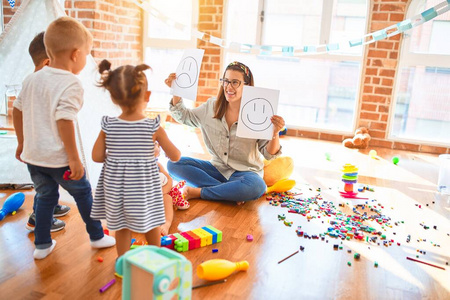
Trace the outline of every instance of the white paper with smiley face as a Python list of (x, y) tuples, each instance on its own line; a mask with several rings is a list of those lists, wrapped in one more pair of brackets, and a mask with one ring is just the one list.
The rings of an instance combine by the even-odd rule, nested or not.
[(187, 49), (184, 53), (182, 58), (176, 70), (176, 80), (172, 84), (171, 90), (171, 94), (174, 95), (193, 100), (195, 100), (197, 95), (198, 81), (202, 59), (203, 59), (204, 51), (203, 49)]
[(239, 137), (261, 139), (271, 139), (273, 135), (273, 125), (270, 118), (277, 113), (279, 95), (279, 91), (270, 89), (252, 87), (250, 86), (244, 86), (241, 102), (239, 120), (236, 134)]

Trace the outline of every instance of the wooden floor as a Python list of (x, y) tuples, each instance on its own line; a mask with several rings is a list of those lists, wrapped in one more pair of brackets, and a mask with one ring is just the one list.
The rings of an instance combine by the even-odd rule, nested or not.
[[(304, 197), (316, 196), (319, 187), (324, 201), (333, 201), (338, 210), (352, 215), (351, 201), (343, 201), (344, 208), (337, 205), (341, 200), (338, 191), (343, 189), (341, 168), (349, 162), (359, 167), (359, 182), (374, 188), (374, 192), (365, 191), (358, 196), (369, 197), (371, 205), (383, 206), (382, 213), (391, 219), (383, 229), (375, 222), (367, 223), (382, 231), (393, 242), (390, 246), (358, 240), (343, 241), (326, 236), (325, 240), (298, 237), (295, 231), (299, 225), (309, 236), (324, 233), (336, 216), (327, 217), (316, 212), (317, 205), (311, 204), (310, 221), (304, 216), (287, 212), (287, 208), (271, 206), (264, 198), (238, 206), (233, 204), (199, 200), (193, 200), (188, 211), (176, 211), (171, 232), (184, 231), (211, 225), (223, 231), (223, 241), (217, 245), (209, 246), (183, 253), (194, 267), (193, 285), (204, 283), (196, 276), (195, 269), (200, 263), (208, 259), (221, 258), (233, 261), (247, 260), (250, 264), (249, 270), (231, 275), (226, 283), (193, 290), (192, 299), (450, 299), (450, 254), (450, 197), (436, 193), (438, 170), (437, 156), (376, 148), (378, 159), (369, 158), (367, 154), (371, 148), (363, 151), (346, 149), (338, 143), (287, 137), (281, 140), (285, 154), (295, 158), (295, 170), (292, 176), (297, 182), (296, 191)], [(32, 258), (34, 235), (24, 228), (32, 206), (34, 191), (25, 191), (26, 202), (16, 215), (6, 217), (0, 224), (0, 299), (119, 299), (122, 291), (121, 279), (101, 295), (98, 290), (114, 277), (115, 248), (97, 251), (90, 247), (84, 225), (70, 196), (62, 191), (60, 202), (72, 207), (72, 211), (62, 219), (68, 224), (63, 231), (51, 235), (57, 242), (54, 252), (41, 262)], [(180, 133), (178, 127), (170, 125), (168, 131), (184, 153), (207, 158), (195, 132), (183, 129), (187, 134)], [(446, 268), (444, 270), (407, 260), (407, 256), (415, 258)], [(284, 213), (294, 226), (288, 228), (277, 216)], [(305, 250), (278, 265), (281, 259), (298, 250), (301, 245)], [(0, 190), (0, 204), (15, 190)], [(398, 166), (390, 163), (393, 156), (400, 157)], [(246, 240), (246, 234), (252, 234), (254, 239), (251, 243)], [(353, 258), (355, 252), (362, 254), (359, 260)], [(333, 250), (335, 244), (342, 246), (342, 250)], [(135, 235), (136, 240), (144, 240), (143, 235)], [(219, 253), (212, 253), (212, 248), (217, 248)], [(411, 235), (411, 241), (407, 243), (407, 235)], [(96, 261), (101, 256), (104, 262)], [(375, 260), (380, 265), (374, 268)]]

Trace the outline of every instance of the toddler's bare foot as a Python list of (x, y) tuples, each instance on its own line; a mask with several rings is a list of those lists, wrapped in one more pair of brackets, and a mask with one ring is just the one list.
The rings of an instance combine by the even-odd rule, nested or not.
[(183, 191), (183, 195), (185, 200), (193, 199), (194, 198), (199, 199), (201, 195), (201, 188), (197, 188), (186, 186), (185, 187)]
[(242, 205), (246, 202), (243, 201), (239, 201), (241, 202), (236, 202), (236, 205), (240, 206), (241, 205)]
[(168, 235), (168, 234), (170, 227), (171, 224), (166, 222), (166, 223), (160, 226), (161, 235), (164, 236)]

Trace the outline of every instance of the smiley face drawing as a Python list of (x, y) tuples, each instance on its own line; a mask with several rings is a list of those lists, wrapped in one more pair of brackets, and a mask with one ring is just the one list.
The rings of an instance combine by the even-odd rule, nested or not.
[(253, 131), (263, 131), (269, 128), (272, 123), (271, 118), (274, 114), (273, 108), (270, 102), (263, 98), (254, 98), (246, 103), (243, 107), (241, 113), (241, 119), (244, 125)]
[(198, 76), (198, 64), (196, 60), (191, 56), (189, 56), (182, 60), (178, 66), (176, 73), (178, 74), (175, 83), (181, 88), (188, 88), (192, 86), (197, 82)]

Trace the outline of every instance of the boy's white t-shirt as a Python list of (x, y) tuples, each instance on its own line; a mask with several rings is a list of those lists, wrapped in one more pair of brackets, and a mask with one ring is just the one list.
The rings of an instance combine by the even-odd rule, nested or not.
[(23, 126), (24, 144), (23, 151), (21, 155), (22, 160), (33, 165), (54, 168), (64, 167), (69, 165), (68, 158), (62, 141), (59, 134), (56, 121), (63, 119), (66, 120), (76, 120), (77, 115), (83, 104), (83, 89), (80, 80), (71, 72), (46, 66), (41, 70), (30, 75), (24, 80), (22, 89), (17, 99), (14, 101), (13, 106), (22, 112), (23, 118)]

